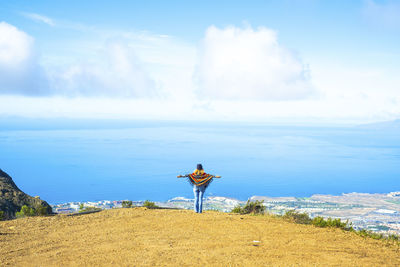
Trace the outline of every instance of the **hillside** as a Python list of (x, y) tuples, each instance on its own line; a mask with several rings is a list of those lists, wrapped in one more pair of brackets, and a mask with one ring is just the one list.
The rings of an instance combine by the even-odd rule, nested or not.
[(22, 205), (26, 205), (32, 208), (36, 208), (43, 207), (46, 211), (46, 213), (52, 213), (52, 209), (48, 203), (44, 201), (37, 197), (33, 197), (28, 195), (20, 190), (9, 175), (0, 169), (0, 211), (4, 211), (4, 216), (6, 219), (15, 218), (15, 213), (21, 210)]
[(32, 217), (0, 222), (0, 262), (7, 266), (130, 266), (187, 266), (196, 265), (231, 266), (255, 266), (268, 265), (289, 266), (293, 265), (308, 266), (312, 265), (327, 266), (400, 266), (400, 246), (383, 241), (360, 237), (353, 233), (335, 229), (318, 228), (308, 225), (294, 224), (275, 217), (228, 214), (208, 211), (200, 215), (188, 210), (165, 210), (138, 208), (108, 210), (92, 214), (77, 216), (58, 215), (49, 217)]

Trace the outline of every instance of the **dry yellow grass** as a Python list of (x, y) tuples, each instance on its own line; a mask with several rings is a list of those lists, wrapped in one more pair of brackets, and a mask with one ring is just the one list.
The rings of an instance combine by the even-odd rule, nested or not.
[(268, 216), (248, 216), (211, 212), (200, 214), (184, 210), (160, 210), (140, 208), (101, 211), (97, 213), (73, 217), (61, 216), (24, 218), (11, 221), (0, 222), (0, 261), (2, 266), (157, 266), (330, 266), (400, 266), (400, 249), (398, 245), (379, 240), (365, 239), (352, 233), (336, 229), (324, 229), (306, 225), (299, 225)]

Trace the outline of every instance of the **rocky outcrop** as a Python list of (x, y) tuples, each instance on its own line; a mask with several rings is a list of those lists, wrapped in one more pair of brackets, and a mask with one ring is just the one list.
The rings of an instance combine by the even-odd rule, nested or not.
[(20, 211), (22, 206), (25, 205), (36, 209), (40, 207), (45, 207), (48, 214), (52, 214), (52, 209), (47, 202), (42, 200), (38, 197), (32, 197), (26, 194), (19, 189), (13, 181), (11, 177), (6, 173), (0, 169), (0, 211), (4, 211), (4, 219), (10, 219), (15, 218), (15, 212)]

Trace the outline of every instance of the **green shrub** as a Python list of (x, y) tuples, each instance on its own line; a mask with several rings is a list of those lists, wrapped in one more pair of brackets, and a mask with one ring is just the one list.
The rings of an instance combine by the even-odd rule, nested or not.
[(4, 211), (0, 211), (0, 221), (4, 220)]
[(300, 213), (294, 210), (289, 210), (291, 211), (287, 211), (283, 217), (284, 218), (292, 220), (296, 223), (305, 224), (311, 224), (318, 227), (331, 227), (338, 228), (346, 230), (352, 230), (351, 223), (346, 222), (342, 222), (339, 218), (335, 219), (329, 218), (325, 220), (323, 217), (319, 216), (315, 217), (312, 220), (307, 213)]
[(155, 203), (148, 200), (146, 200), (145, 202), (144, 200), (143, 207), (150, 208), (158, 208), (158, 207)]
[(387, 240), (400, 241), (400, 237), (397, 235), (393, 234), (389, 234), (387, 238), (389, 239)]
[(46, 206), (38, 205), (40, 206), (36, 207), (35, 211), (36, 215), (41, 216), (43, 216), (48, 215), (48, 211)]
[(340, 218), (335, 219), (329, 218), (327, 220), (327, 226), (329, 227), (333, 227), (337, 228), (346, 229), (348, 223), (346, 222), (342, 222)]
[(35, 210), (33, 208), (26, 206), (28, 205), (23, 205), (21, 208), (20, 212), (16, 212), (16, 217), (19, 218), (25, 217), (28, 216), (35, 216), (36, 214)]
[(375, 233), (371, 231), (368, 231), (364, 229), (360, 229), (362, 230), (357, 231), (357, 234), (363, 237), (369, 237), (375, 239), (383, 239), (384, 237), (384, 235), (380, 233)]
[(346, 222), (342, 222), (340, 218), (335, 219), (329, 218), (326, 220), (322, 217), (318, 216), (314, 218), (313, 218), (311, 222), (312, 225), (319, 227), (333, 227), (342, 229), (347, 230), (353, 230), (352, 225), (352, 224), (347, 221)]
[(246, 204), (243, 208), (243, 210), (245, 214), (263, 214), (265, 211), (265, 206), (263, 205), (263, 201), (257, 201), (259, 200), (254, 201), (250, 201), (248, 200)]
[(242, 214), (243, 213), (243, 209), (239, 203), (238, 205), (234, 207), (231, 211), (233, 213), (238, 213)]
[(132, 201), (122, 201), (122, 207), (125, 208), (131, 208), (133, 203)]
[(265, 206), (263, 205), (263, 201), (257, 201), (259, 200), (253, 201), (248, 200), (246, 204), (242, 207), (239, 205), (238, 205), (232, 209), (231, 213), (248, 214), (264, 214), (265, 210)]
[(310, 224), (312, 221), (308, 214), (306, 213), (300, 213), (294, 210), (288, 210), (290, 211), (286, 211), (286, 212), (283, 216), (283, 218), (287, 219), (292, 220), (296, 223), (303, 224)]
[(311, 224), (316, 226), (319, 227), (327, 227), (328, 224), (327, 223), (323, 217), (318, 216), (314, 218), (313, 218), (311, 222)]
[(355, 233), (363, 237), (367, 237), (379, 240), (380, 239), (382, 240), (393, 241), (399, 244), (400, 246), (400, 236), (395, 234), (390, 234), (386, 236), (384, 234), (380, 233), (376, 233), (368, 230), (362, 229), (358, 231), (354, 231), (357, 232)]
[(400, 246), (400, 236), (394, 234), (390, 234), (387, 236), (381, 233), (377, 233), (363, 229), (357, 231), (352, 227), (352, 223), (347, 222), (342, 222), (340, 218), (335, 219), (329, 218), (325, 220), (323, 217), (319, 216), (315, 217), (312, 220), (307, 213), (299, 213), (294, 210), (290, 210), (285, 213), (282, 217), (294, 221), (295, 223), (306, 224), (311, 224), (318, 227), (330, 227), (339, 228), (343, 230), (354, 232), (359, 235), (363, 237), (367, 237), (375, 239), (380, 239), (398, 242)]

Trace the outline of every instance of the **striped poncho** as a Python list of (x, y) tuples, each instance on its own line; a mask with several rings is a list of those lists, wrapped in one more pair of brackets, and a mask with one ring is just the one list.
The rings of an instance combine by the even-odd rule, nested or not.
[(193, 173), (186, 175), (190, 184), (194, 185), (199, 186), (205, 185), (206, 187), (210, 184), (212, 180), (215, 176), (210, 174), (205, 173), (204, 170), (198, 170), (196, 169)]

